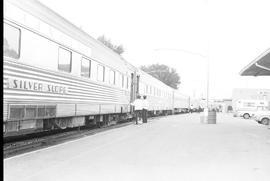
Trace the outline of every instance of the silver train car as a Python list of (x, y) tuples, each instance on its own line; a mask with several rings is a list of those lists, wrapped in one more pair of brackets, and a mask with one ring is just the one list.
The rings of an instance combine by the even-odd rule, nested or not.
[(115, 124), (118, 120), (132, 118), (133, 109), (130, 105), (138, 94), (147, 95), (150, 105), (149, 112), (153, 114), (172, 112), (190, 104), (188, 96), (180, 98), (176, 91), (131, 64), (107, 47), (47, 7), (35, 0), (4, 0), (4, 55), (3, 116), (4, 137), (29, 133), (91, 125), (102, 125)]
[(174, 90), (173, 93), (173, 102), (174, 108), (173, 106), (174, 112), (175, 113), (185, 113), (189, 112), (190, 108), (190, 103), (191, 101), (189, 96), (183, 94), (179, 91), (178, 90)]

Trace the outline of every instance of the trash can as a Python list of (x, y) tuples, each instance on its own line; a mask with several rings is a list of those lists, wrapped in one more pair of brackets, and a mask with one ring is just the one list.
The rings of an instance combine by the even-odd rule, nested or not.
[(214, 111), (208, 111), (208, 122), (207, 120), (208, 124), (216, 124), (216, 112)]

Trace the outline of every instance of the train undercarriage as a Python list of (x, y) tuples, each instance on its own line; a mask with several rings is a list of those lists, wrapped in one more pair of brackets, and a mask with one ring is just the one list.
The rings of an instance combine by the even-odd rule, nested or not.
[(130, 121), (133, 117), (130, 113), (119, 113), (117, 114), (92, 115), (84, 116), (71, 117), (51, 118), (47, 119), (25, 120), (21, 120), (4, 122), (3, 127), (4, 138), (23, 135), (48, 131), (68, 129), (71, 128), (92, 127), (96, 127), (98, 128), (112, 125), (124, 122)]
[[(99, 115), (92, 115), (72, 117), (51, 118), (47, 119), (25, 120), (21, 120), (4, 122), (3, 127), (4, 138), (17, 137), (23, 135), (38, 133), (44, 132), (48, 132), (58, 130), (87, 128), (100, 128), (109, 126), (121, 123), (133, 121), (136, 116), (132, 113), (126, 113), (107, 114)], [(148, 117), (164, 116), (181, 113), (179, 112), (175, 112), (171, 110), (158, 110), (154, 111), (148, 111)]]

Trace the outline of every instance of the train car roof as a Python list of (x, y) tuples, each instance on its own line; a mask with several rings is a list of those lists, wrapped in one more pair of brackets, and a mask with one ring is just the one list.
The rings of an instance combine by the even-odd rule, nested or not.
[(249, 64), (243, 69), (241, 70), (240, 75), (243, 76), (270, 76), (270, 49), (268, 49), (253, 61)]
[(183, 95), (181, 96), (185, 96), (190, 97), (181, 93), (180, 92), (179, 90), (171, 87), (161, 81), (150, 74), (146, 72), (139, 68), (141, 74), (147, 75), (149, 78), (153, 78), (157, 81), (161, 83), (168, 88), (173, 89), (171, 90), (178, 92), (176, 93)]
[(123, 59), (123, 57), (112, 50), (94, 38), (92, 37), (81, 29), (48, 7), (37, 0), (5, 0), (22, 9), (26, 11), (30, 14), (38, 18), (52, 26), (56, 28), (64, 33), (81, 42), (87, 46), (88, 45), (103, 49), (108, 52), (112, 55), (115, 56), (121, 60), (125, 62), (127, 62), (127, 61)]
[(137, 69), (139, 69), (139, 73), (142, 75), (149, 77), (147, 78), (155, 79), (153, 80), (161, 84), (167, 88), (174, 90), (175, 90), (175, 89), (167, 85), (155, 77), (148, 73), (139, 68)]

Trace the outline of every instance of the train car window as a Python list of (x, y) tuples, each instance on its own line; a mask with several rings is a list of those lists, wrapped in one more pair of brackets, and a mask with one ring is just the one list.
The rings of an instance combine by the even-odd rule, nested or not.
[(127, 79), (125, 75), (123, 75), (124, 81), (124, 87), (123, 88), (127, 87), (126, 86), (126, 84), (127, 82), (126, 83), (127, 80)]
[(23, 119), (25, 113), (24, 106), (22, 105), (12, 105), (10, 106), (9, 117), (11, 119)]
[(37, 110), (38, 117), (45, 117), (45, 105), (41, 106), (38, 106), (38, 112)]
[(67, 50), (60, 47), (59, 46), (58, 62), (58, 70), (59, 70), (67, 72), (71, 72), (71, 68), (72, 56), (72, 52)]
[(32, 105), (34, 106), (30, 105), (27, 105), (29, 106), (26, 106), (25, 114), (25, 118), (35, 118), (36, 116), (37, 111), (36, 106)]
[(127, 82), (126, 87), (128, 90), (129, 86), (129, 78), (127, 76)]
[(17, 28), (8, 24), (4, 23), (4, 56), (5, 56), (17, 59), (20, 57), (20, 41), (21, 33), (20, 29)]
[(140, 87), (140, 76), (138, 75), (136, 76), (137, 80), (137, 88), (136, 92), (139, 93)]
[(122, 77), (122, 88), (124, 88), (124, 75), (120, 76)]
[(109, 80), (110, 84), (115, 84), (115, 71), (111, 70), (110, 71), (110, 79)]
[(45, 108), (45, 116), (49, 117), (53, 117), (56, 116), (56, 106), (52, 105), (47, 105)]
[(81, 76), (86, 77), (88, 77), (89, 78), (91, 74), (91, 60), (89, 60), (85, 58), (82, 57), (81, 62)]
[(98, 65), (97, 70), (97, 77), (98, 81), (100, 81), (104, 82), (105, 72), (105, 67), (101, 65)]

